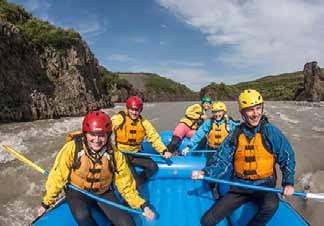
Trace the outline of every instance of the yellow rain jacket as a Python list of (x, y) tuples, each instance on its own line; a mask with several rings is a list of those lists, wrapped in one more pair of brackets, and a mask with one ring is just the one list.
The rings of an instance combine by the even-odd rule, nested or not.
[[(46, 192), (43, 198), (43, 202), (45, 205), (52, 206), (55, 202), (57, 197), (62, 190), (65, 185), (70, 181), (70, 175), (74, 161), (75, 150), (76, 146), (74, 141), (69, 141), (71, 142), (66, 143), (63, 147), (59, 152), (57, 156), (53, 166), (49, 174), (46, 184)], [(115, 166), (116, 170), (113, 172), (115, 185), (116, 185), (119, 192), (122, 196), (132, 208), (139, 208), (146, 201), (140, 197), (136, 188), (136, 183), (129, 169), (124, 156), (120, 151), (116, 150), (114, 152)], [(83, 145), (83, 149), (86, 149), (85, 145)]]
[[(145, 118), (141, 117), (136, 122), (129, 117), (126, 109), (123, 114), (122, 112), (116, 114), (111, 118), (113, 127), (115, 134), (116, 145), (119, 150), (132, 151), (137, 152), (141, 150), (141, 144), (145, 137), (152, 145), (154, 149), (158, 152), (162, 154), (167, 148), (163, 143), (159, 135), (151, 123)], [(133, 142), (128, 142), (129, 139)]]

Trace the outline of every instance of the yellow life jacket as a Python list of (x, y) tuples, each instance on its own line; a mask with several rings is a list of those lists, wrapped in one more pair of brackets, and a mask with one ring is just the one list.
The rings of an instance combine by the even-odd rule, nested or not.
[(83, 146), (82, 131), (74, 131), (76, 132), (69, 133), (66, 138), (66, 141), (74, 140), (76, 148), (75, 149), (74, 161), (72, 167), (69, 179), (70, 183), (78, 188), (86, 190), (97, 194), (101, 194), (108, 191), (112, 181), (115, 167), (114, 168), (113, 152), (112, 150), (103, 152), (100, 158), (96, 159), (92, 157), (88, 154), (88, 150), (83, 150)]
[(131, 119), (124, 111), (122, 111), (118, 113), (121, 114), (123, 118), (123, 122), (122, 123), (119, 127), (115, 129), (115, 138), (117, 146), (118, 148), (118, 144), (122, 144), (132, 146), (139, 150), (141, 149), (141, 144), (143, 141), (145, 137), (145, 129), (142, 123), (142, 119), (141, 117), (136, 120)]
[(191, 119), (187, 117), (184, 117), (179, 121), (185, 124), (190, 128), (193, 130), (197, 130), (198, 126), (199, 128), (198, 122), (199, 121), (195, 119)]
[(224, 140), (228, 135), (229, 133), (227, 123), (225, 120), (222, 124), (218, 125), (216, 124), (218, 123), (212, 122), (212, 124), (211, 129), (208, 135), (208, 146), (214, 149), (217, 149)]
[(239, 132), (238, 141), (236, 150), (234, 156), (234, 171), (237, 177), (244, 179), (255, 180), (260, 179), (264, 179), (268, 177), (273, 176), (275, 172), (274, 173), (275, 160), (271, 150), (264, 145), (262, 134), (259, 132), (249, 141), (243, 132)]
[(199, 104), (195, 104), (190, 106), (186, 109), (185, 117), (181, 118), (180, 121), (182, 123), (186, 124), (190, 129), (195, 130), (203, 123), (202, 117), (203, 113), (203, 109), (201, 105)]

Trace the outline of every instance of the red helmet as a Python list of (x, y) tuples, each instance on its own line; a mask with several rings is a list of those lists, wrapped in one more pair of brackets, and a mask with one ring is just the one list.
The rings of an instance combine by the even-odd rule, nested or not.
[(108, 133), (112, 131), (112, 123), (110, 118), (107, 114), (102, 111), (94, 111), (87, 113), (83, 120), (82, 129), (83, 132), (106, 132)]
[(136, 96), (132, 96), (128, 98), (126, 102), (126, 107), (129, 108), (139, 110), (141, 111), (143, 108), (143, 103), (140, 97)]

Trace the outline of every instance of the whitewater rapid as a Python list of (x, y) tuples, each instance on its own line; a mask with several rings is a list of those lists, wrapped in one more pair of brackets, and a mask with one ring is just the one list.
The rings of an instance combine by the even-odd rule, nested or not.
[[(265, 111), (271, 122), (278, 126), (288, 138), (296, 152), (296, 190), (318, 192), (324, 192), (324, 103), (314, 105), (303, 102), (266, 102)], [(0, 225), (12, 226), (29, 224), (35, 216), (37, 208), (40, 204), (44, 186), (45, 178), (41, 175), (13, 158), (2, 150), (0, 150), (0, 206)], [(20, 123), (0, 124), (0, 143), (10, 145), (24, 154), (43, 168), (50, 169), (57, 152), (64, 143), (67, 132), (80, 129), (83, 117), (75, 117)], [(167, 130), (172, 130), (184, 112), (186, 106), (193, 102), (166, 102), (164, 103), (149, 103), (144, 105), (143, 115), (150, 119), (158, 131)], [(321, 214), (324, 210), (324, 204), (309, 200), (301, 200), (297, 198), (291, 198), (290, 201), (293, 205), (312, 225), (320, 225), (324, 218)], [(240, 119), (236, 102), (226, 102), (231, 116), (236, 119)], [(122, 109), (123, 105), (118, 105), (112, 109), (104, 109), (110, 116)]]

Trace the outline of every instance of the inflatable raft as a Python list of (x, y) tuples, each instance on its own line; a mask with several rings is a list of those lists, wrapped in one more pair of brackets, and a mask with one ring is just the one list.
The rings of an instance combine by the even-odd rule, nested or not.
[[(137, 225), (146, 226), (199, 226), (201, 217), (205, 212), (215, 201), (207, 183), (201, 180), (196, 181), (190, 180), (191, 170), (201, 170), (205, 165), (207, 159), (203, 156), (180, 156), (171, 158), (172, 164), (168, 165), (161, 157), (152, 157), (159, 164), (159, 170), (146, 185), (142, 186), (140, 192), (142, 196), (149, 200), (158, 216), (154, 221), (149, 221), (139, 214), (132, 214), (135, 220)], [(32, 225), (37, 226), (60, 226), (65, 225), (72, 226), (77, 225), (72, 216), (68, 206), (64, 199), (40, 218), (34, 221)], [(278, 209), (272, 219), (267, 225), (270, 226), (281, 226), (291, 225), (298, 226), (309, 225), (288, 203), (280, 199), (280, 204)], [(237, 226), (246, 225), (256, 212), (257, 207), (251, 203), (246, 203), (234, 211), (221, 222), (217, 225), (224, 226)], [(99, 226), (110, 225), (108, 219), (95, 208), (92, 213)], [(173, 135), (168, 131), (163, 131), (161, 136), (164, 143), (168, 143)], [(144, 152), (156, 154), (149, 143), (144, 142), (143, 147)], [(184, 140), (180, 148), (185, 147), (188, 140)]]

